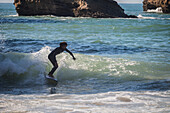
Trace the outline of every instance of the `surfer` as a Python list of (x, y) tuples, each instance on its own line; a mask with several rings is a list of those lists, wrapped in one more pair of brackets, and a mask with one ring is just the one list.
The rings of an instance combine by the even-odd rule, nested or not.
[(51, 52), (48, 56), (48, 58), (51, 62), (53, 64), (53, 68), (51, 70), (48, 75), (49, 76), (54, 78), (53, 74), (58, 67), (58, 64), (56, 58), (55, 59), (56, 55), (57, 55), (65, 51), (69, 53), (73, 58), (73, 60), (77, 60), (76, 59), (72, 53), (72, 52), (69, 51), (66, 47), (67, 47), (67, 43), (65, 42), (61, 42), (60, 45), (60, 47), (58, 47)]

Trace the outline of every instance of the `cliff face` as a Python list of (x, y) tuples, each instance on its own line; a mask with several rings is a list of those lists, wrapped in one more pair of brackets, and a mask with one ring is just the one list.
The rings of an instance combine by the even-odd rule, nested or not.
[(161, 7), (164, 14), (165, 13), (170, 13), (170, 1), (168, 0), (144, 0), (143, 3), (143, 10), (146, 11), (149, 9), (155, 9), (159, 7)]
[(14, 4), (16, 8), (17, 13), (21, 16), (25, 16), (42, 15), (51, 15), (62, 16), (81, 17), (85, 17), (104, 18), (111, 18), (122, 17), (126, 18), (130, 17), (135, 18), (136, 16), (129, 15), (131, 16), (129, 16), (124, 13), (124, 11), (115, 1), (111, 0), (14, 0)]

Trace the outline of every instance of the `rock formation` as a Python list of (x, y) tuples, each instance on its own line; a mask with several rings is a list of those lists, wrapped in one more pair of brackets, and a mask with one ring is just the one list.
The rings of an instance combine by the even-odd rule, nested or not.
[(104, 18), (115, 18), (119, 17), (126, 18), (137, 18), (136, 16), (132, 15), (129, 16), (125, 14), (123, 9), (118, 5), (116, 1), (110, 0), (14, 0), (14, 4), (16, 8), (18, 15), (23, 16), (43, 15), (49, 15), (62, 16), (81, 17), (85, 17)]
[(164, 14), (165, 13), (170, 13), (170, 1), (168, 0), (144, 0), (143, 3), (143, 10), (146, 11), (149, 9), (149, 10), (159, 8), (157, 7), (161, 7)]

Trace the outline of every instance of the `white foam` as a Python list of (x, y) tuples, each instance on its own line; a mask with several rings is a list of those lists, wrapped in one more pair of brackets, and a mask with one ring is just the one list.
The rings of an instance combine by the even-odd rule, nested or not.
[[(29, 112), (55, 112), (78, 113), (82, 112), (83, 113), (90, 113), (88, 112), (95, 113), (132, 113), (130, 112), (138, 113), (139, 111), (142, 113), (157, 112), (161, 113), (166, 112), (168, 113), (170, 111), (169, 107), (170, 97), (170, 92), (168, 91), (153, 91), (155, 92), (147, 91), (125, 91), (113, 92), (109, 92), (92, 94), (84, 94), (80, 95), (72, 94), (54, 94), (50, 95), (44, 94), (45, 95), (40, 94), (36, 94), (36, 95), (32, 94), (16, 95), (8, 95), (0, 94), (1, 98), (1, 105), (2, 111), (7, 112), (11, 112), (15, 111), (20, 112), (27, 112), (29, 109)], [(56, 90), (58, 89), (57, 87)]]
[(10, 15), (8, 16), (15, 17), (19, 16), (18, 13), (15, 15)]
[(150, 17), (142, 16), (140, 13), (137, 17), (140, 19), (160, 19), (165, 20), (169, 20), (170, 18), (164, 18), (154, 17)]
[(42, 73), (45, 71), (45, 67), (47, 60), (47, 56), (49, 53), (50, 52), (49, 47), (44, 47), (39, 51), (35, 53), (10, 53), (0, 54), (0, 76), (5, 75), (3, 74), (11, 75), (15, 74), (19, 75), (21, 74), (28, 75)]
[(160, 19), (162, 18), (150, 17), (145, 17), (140, 14), (137, 16), (137, 17), (141, 19)]
[(163, 7), (159, 7), (155, 9), (148, 9), (147, 12), (152, 13), (163, 13), (162, 8)]

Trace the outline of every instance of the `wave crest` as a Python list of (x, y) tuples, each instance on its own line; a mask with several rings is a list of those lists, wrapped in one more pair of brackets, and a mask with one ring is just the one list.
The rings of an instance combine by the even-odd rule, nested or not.
[[(59, 55), (58, 54), (56, 58), (59, 64), (59, 67), (55, 73), (54, 73), (56, 78), (57, 77), (59, 81), (75, 80), (87, 78), (95, 78), (103, 80), (104, 79), (108, 79), (120, 82), (127, 81), (154, 79), (163, 79), (168, 77), (167, 73), (169, 72), (167, 66), (169, 64), (163, 65), (162, 63), (162, 65), (154, 63), (150, 63), (138, 61), (133, 61), (121, 58), (112, 58), (101, 56), (92, 55), (74, 54), (77, 59), (76, 61), (72, 60), (72, 57), (67, 53), (63, 53)], [(48, 73), (51, 69), (52, 65), (48, 59), (48, 55), (50, 52), (50, 47), (46, 46), (47, 47), (44, 47), (39, 51), (35, 53), (0, 53), (0, 77), (6, 78), (8, 80), (15, 80), (16, 82), (21, 81), (31, 82), (35, 81), (42, 82), (43, 79), (44, 81), (44, 75)], [(163, 72), (165, 71), (166, 73)]]

